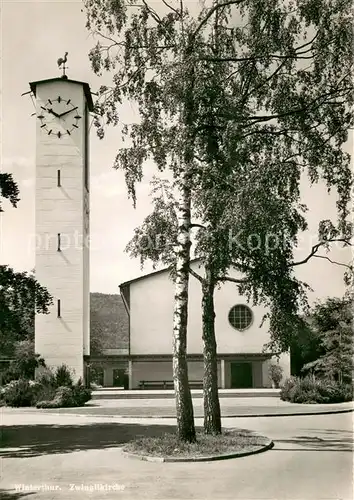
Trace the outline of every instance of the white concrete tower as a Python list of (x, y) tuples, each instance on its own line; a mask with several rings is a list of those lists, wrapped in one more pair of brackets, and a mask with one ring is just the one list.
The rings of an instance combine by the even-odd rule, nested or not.
[(37, 127), (36, 136), (36, 189), (35, 218), (36, 252), (35, 268), (36, 278), (40, 284), (46, 287), (53, 298), (53, 304), (48, 315), (36, 315), (35, 328), (35, 349), (45, 360), (47, 365), (54, 368), (65, 363), (72, 371), (75, 379), (85, 377), (84, 356), (90, 354), (89, 315), (90, 317), (89, 272), (89, 114), (93, 107), (89, 84), (69, 79), (65, 76), (30, 83), (31, 90), (36, 98)]

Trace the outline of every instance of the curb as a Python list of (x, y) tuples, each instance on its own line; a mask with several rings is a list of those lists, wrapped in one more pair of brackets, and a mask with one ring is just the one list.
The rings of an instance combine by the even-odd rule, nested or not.
[[(303, 416), (326, 415), (346, 413), (354, 412), (354, 407), (349, 409), (342, 409), (325, 411), (311, 412), (278, 413), (247, 414), (241, 414), (221, 415), (221, 419), (232, 418), (259, 418), (266, 417), (264, 418), (275, 417), (286, 417)], [(118, 414), (114, 415), (94, 414), (87, 413), (81, 414), (74, 413), (69, 412), (67, 413), (61, 412), (62, 414), (71, 415), (91, 417), (119, 418), (126, 419), (171, 419), (175, 419), (177, 416), (167, 415), (163, 416), (159, 415), (136, 415)], [(202, 415), (194, 417), (202, 419), (205, 417)]]
[(122, 454), (128, 458), (132, 458), (138, 460), (159, 463), (166, 463), (189, 462), (206, 462), (226, 460), (227, 459), (240, 458), (257, 454), (270, 450), (274, 447), (274, 443), (271, 439), (267, 439), (267, 443), (251, 451), (243, 451), (225, 454), (218, 455), (214, 455), (199, 457), (188, 457), (184, 458), (180, 457), (159, 457), (146, 455), (142, 455), (129, 452), (126, 452), (122, 450)]

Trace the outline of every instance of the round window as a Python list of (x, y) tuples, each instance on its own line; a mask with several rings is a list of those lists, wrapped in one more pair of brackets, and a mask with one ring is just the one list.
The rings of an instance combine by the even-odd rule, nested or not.
[(240, 330), (245, 330), (251, 325), (253, 317), (252, 312), (250, 308), (244, 305), (237, 305), (232, 307), (229, 313), (228, 319), (230, 323), (235, 329)]

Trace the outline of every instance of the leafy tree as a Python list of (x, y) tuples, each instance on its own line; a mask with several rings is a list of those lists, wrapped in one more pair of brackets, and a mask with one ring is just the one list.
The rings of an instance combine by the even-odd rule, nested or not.
[(353, 364), (353, 342), (354, 338), (353, 329), (353, 301), (349, 298), (337, 299), (339, 298), (330, 298), (322, 304), (318, 302), (311, 313), (312, 325), (320, 339), (320, 344), (323, 354), (317, 359), (306, 364), (303, 369), (304, 373), (310, 371), (322, 377), (334, 379), (340, 383), (352, 383), (354, 365)]
[(12, 205), (16, 207), (19, 200), (19, 190), (17, 185), (13, 178), (12, 174), (5, 173), (1, 172), (0, 175), (0, 212), (4, 212), (1, 205), (2, 197), (9, 200)]
[[(16, 272), (7, 265), (0, 265), (0, 350), (3, 356), (12, 356), (15, 342), (34, 338), (34, 321), (35, 313), (48, 313), (48, 308), (52, 303), (52, 299), (47, 290), (36, 281), (34, 273), (20, 272)], [(3, 211), (1, 204), (1, 197), (9, 200), (15, 208), (19, 199), (19, 191), (17, 185), (10, 174), (0, 173), (0, 211)]]
[[(152, 218), (145, 221), (142, 236), (149, 222), (156, 228), (166, 225), (167, 219), (163, 212), (166, 204), (176, 223), (168, 234), (175, 246), (166, 259), (173, 262), (176, 282), (181, 287), (176, 295), (175, 319), (183, 317), (183, 331), (176, 329), (174, 339), (180, 338), (179, 351), (185, 363), (186, 314), (190, 234), (193, 227), (197, 228), (197, 254), (204, 260), (205, 276), (192, 273), (201, 282), (203, 293), (204, 382), (205, 431), (216, 433), (222, 431), (216, 381), (216, 347), (213, 298), (215, 287), (227, 280), (234, 281), (239, 290), (255, 302), (261, 302), (268, 306), (273, 349), (287, 350), (298, 323), (297, 311), (306, 305), (306, 285), (294, 278), (294, 267), (306, 262), (333, 241), (349, 242), (351, 228), (347, 221), (352, 177), (349, 166), (349, 157), (341, 149), (353, 120), (351, 109), (353, 95), (351, 78), (352, 40), (350, 4), (346, 1), (306, 0), (291, 2), (256, 0), (213, 1), (196, 4), (197, 13), (189, 13), (183, 2), (163, 2), (166, 11), (157, 12), (150, 2), (87, 0), (88, 26), (105, 40), (106, 46), (99, 42), (90, 54), (94, 71), (98, 74), (103, 70), (114, 71), (112, 88), (102, 87), (97, 112), (109, 124), (118, 124), (120, 103), (124, 97), (138, 102), (141, 123), (123, 127), (123, 134), (130, 137), (131, 145), (118, 153), (114, 167), (124, 169), (130, 195), (135, 199), (135, 183), (142, 178), (144, 160), (153, 158), (160, 170), (170, 169), (174, 182), (173, 189), (177, 193), (176, 204), (162, 198)], [(336, 226), (331, 221), (323, 221), (319, 228), (319, 241), (305, 260), (295, 263), (293, 255), (299, 232), (306, 229), (305, 210), (300, 199), (300, 178), (305, 171), (313, 184), (323, 178), (329, 187), (337, 187), (339, 220)], [(227, 271), (232, 265), (243, 276), (235, 280), (227, 276)], [(230, 245), (230, 234), (241, 234), (238, 244)], [(278, 244), (269, 249), (269, 234), (278, 239)], [(248, 242), (255, 234), (259, 243), (256, 248)], [(190, 218), (191, 211), (198, 217), (194, 224)], [(103, 137), (103, 129), (97, 121), (99, 135)], [(184, 407), (190, 409), (190, 395)]]
[(283, 368), (278, 364), (271, 364), (269, 368), (269, 374), (271, 379), (275, 386), (275, 388), (279, 388), (279, 385), (282, 379), (283, 375)]
[(4, 356), (12, 356), (14, 342), (29, 338), (34, 339), (34, 323), (35, 313), (49, 313), (49, 307), (52, 303), (51, 297), (47, 290), (37, 282), (34, 276), (26, 272), (16, 272), (8, 266), (2, 265), (0, 268), (0, 349)]
[[(354, 299), (353, 288), (352, 283), (354, 275), (353, 270), (353, 261), (347, 267), (345, 274), (345, 278), (348, 286), (343, 299), (329, 299), (324, 302), (320, 302), (305, 315), (302, 327), (296, 333), (291, 343), (291, 371), (292, 375), (302, 376), (304, 365), (310, 365), (315, 361), (322, 357), (325, 353), (324, 343), (322, 342), (323, 328), (319, 328), (319, 322), (324, 321), (322, 316), (318, 323), (316, 319), (322, 311), (326, 311), (324, 316), (328, 316), (331, 306), (337, 304), (339, 310), (345, 309), (348, 304), (352, 304)], [(335, 320), (337, 327), (338, 322)]]
[[(185, 26), (189, 13), (167, 8), (169, 12), (161, 18), (145, 1), (135, 4), (129, 0), (121, 2), (99, 2), (88, 0), (85, 4), (88, 16), (88, 28), (98, 31), (102, 29), (107, 31), (106, 41), (116, 35), (117, 39), (112, 46), (119, 50), (110, 58), (109, 49), (98, 44), (90, 53), (93, 70), (99, 75), (103, 69), (108, 70), (118, 68), (113, 80), (118, 83), (113, 89), (100, 88), (104, 99), (97, 107), (98, 114), (107, 118), (107, 123), (118, 124), (117, 104), (125, 97), (138, 103), (142, 123), (123, 127), (124, 136), (129, 134), (133, 146), (121, 149), (116, 158), (115, 166), (125, 171), (128, 190), (135, 203), (135, 183), (142, 179), (142, 164), (149, 156), (154, 159), (160, 171), (168, 167), (173, 174), (178, 194), (177, 213), (177, 233), (175, 255), (175, 302), (173, 322), (173, 371), (175, 387), (178, 433), (180, 440), (192, 442), (196, 440), (192, 402), (188, 379), (186, 348), (190, 246), (190, 236), (189, 232), (192, 176), (195, 135), (192, 131), (195, 111), (194, 91), (196, 80), (193, 47), (195, 40), (189, 27)], [(103, 137), (103, 128), (98, 128), (98, 134)], [(107, 49), (107, 56), (103, 53)]]
[(292, 339), (290, 348), (291, 364), (291, 374), (295, 376), (300, 376), (303, 368), (306, 364), (316, 360), (320, 356), (323, 354), (323, 349), (321, 345), (319, 332), (313, 328), (311, 318), (310, 316), (305, 316), (303, 323)]
[(3, 378), (3, 383), (7, 383), (12, 380), (16, 380), (22, 378), (30, 380), (34, 378), (36, 368), (46, 366), (43, 358), (39, 354), (35, 354), (35, 349), (33, 340), (23, 340), (15, 343), (14, 350), (14, 359), (10, 363), (9, 367), (6, 371)]

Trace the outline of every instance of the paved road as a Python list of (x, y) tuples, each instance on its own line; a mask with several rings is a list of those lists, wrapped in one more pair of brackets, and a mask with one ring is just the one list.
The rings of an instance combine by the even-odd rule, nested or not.
[[(175, 418), (176, 412), (174, 399), (157, 399), (112, 399), (91, 401), (87, 406), (79, 408), (64, 408), (59, 410), (51, 409), (41, 411), (50, 414), (57, 413), (74, 415), (108, 416), (151, 418)], [(353, 408), (353, 402), (337, 404), (294, 404), (282, 401), (278, 398), (271, 397), (239, 398), (220, 398), (222, 417), (241, 416), (297, 414), (324, 413), (335, 411), (347, 411)], [(200, 398), (193, 398), (194, 413), (195, 417), (203, 417), (203, 400)], [(18, 411), (35, 412), (38, 410), (31, 408)]]
[[(254, 499), (300, 500), (314, 499), (353, 500), (352, 473), (353, 460), (352, 449), (352, 413), (329, 415), (283, 417), (225, 419), (224, 426), (253, 429), (275, 440), (275, 449), (258, 455), (220, 462), (200, 463), (179, 463), (165, 464), (141, 462), (124, 457), (119, 447), (133, 436), (163, 432), (169, 429), (172, 420), (157, 420), (125, 419), (101, 417), (20, 412), (5, 410), (2, 415), (3, 432), (1, 500), (27, 499), (28, 492), (14, 493), (15, 485), (41, 486), (41, 491), (28, 495), (28, 500), (99, 499), (179, 499)], [(117, 491), (108, 491), (109, 487), (115, 487)], [(57, 487), (57, 492), (48, 490)], [(94, 491), (88, 492), (90, 485)]]

